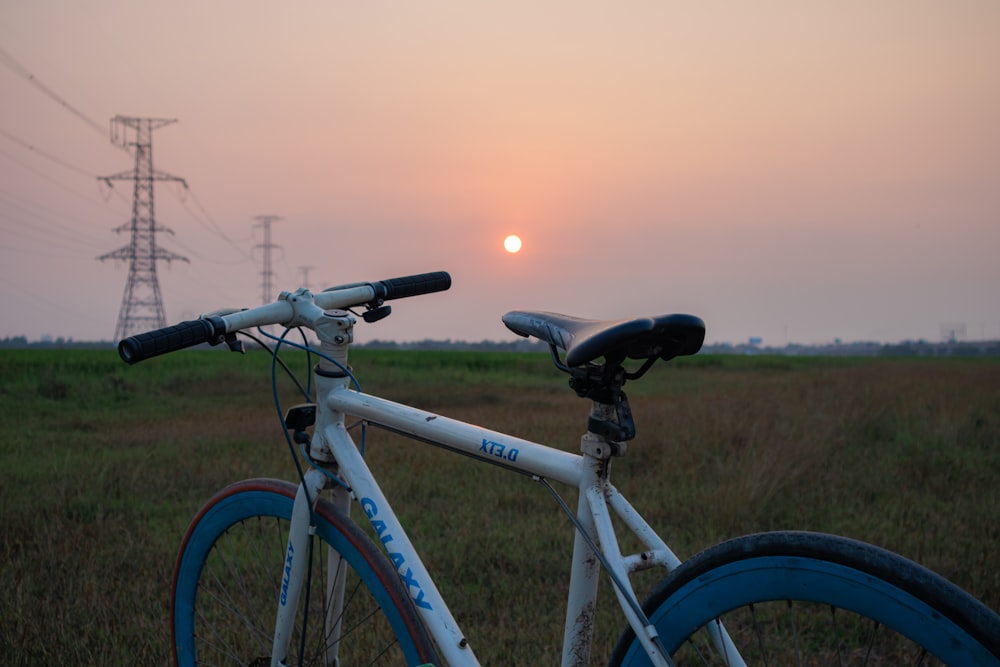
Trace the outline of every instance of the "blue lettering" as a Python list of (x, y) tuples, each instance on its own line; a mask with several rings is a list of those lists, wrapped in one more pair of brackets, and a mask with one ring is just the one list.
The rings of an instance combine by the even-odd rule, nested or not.
[(424, 608), (429, 610), (432, 609), (431, 605), (425, 601), (425, 594), (417, 581), (412, 576), (412, 572), (408, 567), (405, 573), (401, 573), (401, 577), (408, 587), (411, 586), (416, 588), (418, 592), (416, 596), (411, 596), (415, 604), (419, 607)]
[(486, 439), (483, 439), (478, 452), (513, 462), (517, 460), (519, 453), (517, 448), (508, 448), (503, 444)]
[(368, 498), (362, 498), (360, 503), (365, 512), (365, 513), (368, 518), (372, 518), (376, 515), (378, 511), (374, 501)]
[[(408, 590), (415, 605), (421, 608), (431, 610), (432, 606), (425, 600), (425, 594), (419, 581), (413, 576), (412, 569), (406, 566), (406, 557), (401, 553), (392, 551), (388, 547), (389, 543), (395, 540), (385, 521), (373, 518), (378, 515), (378, 507), (371, 498), (361, 498), (360, 503), (367, 517), (371, 520), (371, 524), (381, 542), (385, 545), (388, 556)], [(487, 445), (488, 441), (483, 441), (483, 448)], [(284, 591), (281, 598), (284, 605)]]
[(281, 605), (285, 607), (287, 600), (287, 595), (290, 582), (291, 565), (293, 561), (294, 549), (290, 541), (289, 543), (286, 555), (286, 560), (281, 588), (280, 601)]
[(425, 601), (425, 595), (423, 591), (419, 590), (417, 595), (414, 597), (411, 596), (416, 606), (426, 609), (430, 610), (433, 608), (429, 603)]

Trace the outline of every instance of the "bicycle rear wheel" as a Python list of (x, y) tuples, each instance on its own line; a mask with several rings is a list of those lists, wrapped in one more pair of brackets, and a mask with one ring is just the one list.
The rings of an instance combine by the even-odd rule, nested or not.
[[(814, 533), (778, 532), (742, 537), (717, 545), (690, 559), (665, 578), (644, 603), (645, 611), (677, 665), (727, 665), (725, 658), (713, 646), (704, 627), (722, 622), (746, 664), (863, 665), (1000, 665), (1000, 617), (959, 588), (925, 568), (886, 550), (844, 538)], [(649, 659), (629, 628), (619, 641), (610, 665), (648, 665)]]
[[(175, 660), (178, 665), (269, 665), (276, 609), (281, 589), (290, 517), (297, 487), (284, 481), (259, 479), (236, 483), (216, 494), (197, 514), (183, 540), (174, 575), (172, 607), (172, 626)], [(300, 598), (300, 608), (285, 664), (306, 665), (327, 664), (335, 650), (342, 664), (424, 664), (438, 661), (435, 651), (403, 585), (385, 557), (359, 527), (325, 500), (318, 501), (314, 514), (315, 534), (310, 547), (309, 573)], [(342, 616), (332, 620), (326, 583), (340, 574), (346, 582)], [(340, 555), (336, 571), (327, 572), (327, 547)], [(339, 622), (339, 642), (329, 631)]]

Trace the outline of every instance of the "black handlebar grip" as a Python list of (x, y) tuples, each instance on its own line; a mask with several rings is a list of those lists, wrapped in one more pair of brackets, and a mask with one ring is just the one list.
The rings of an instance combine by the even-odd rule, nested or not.
[(225, 336), (225, 325), (222, 319), (217, 317), (183, 322), (179, 324), (125, 338), (118, 345), (118, 352), (123, 361), (129, 364), (133, 364), (148, 358), (198, 345), (204, 343), (215, 345), (223, 341)]
[(377, 297), (383, 300), (389, 300), (414, 296), (448, 290), (451, 285), (451, 277), (446, 271), (435, 272), (383, 280), (372, 284), (375, 289)]

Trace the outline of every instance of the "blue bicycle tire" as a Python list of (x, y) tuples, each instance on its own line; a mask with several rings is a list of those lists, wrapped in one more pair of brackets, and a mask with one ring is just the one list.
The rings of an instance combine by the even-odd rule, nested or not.
[[(865, 658), (865, 664), (906, 664), (906, 657), (920, 658), (920, 664), (1000, 665), (1000, 617), (964, 591), (933, 572), (892, 552), (847, 538), (804, 532), (777, 532), (751, 535), (724, 542), (693, 557), (668, 575), (645, 600), (644, 610), (676, 664), (724, 664), (720, 655), (713, 659), (703, 626), (721, 618), (748, 664), (780, 664), (792, 654), (798, 664), (846, 664), (848, 657)], [(626, 629), (608, 664), (632, 667), (651, 664), (631, 629)], [(787, 646), (766, 646), (763, 632), (775, 632)], [(806, 648), (818, 653), (811, 658), (801, 654)], [(886, 662), (870, 662), (878, 656)]]
[[(236, 483), (219, 492), (202, 507), (188, 528), (179, 552), (173, 579), (171, 613), (175, 665), (218, 664), (269, 664), (275, 611), (280, 590), (287, 528), (297, 487), (281, 480), (257, 479)], [(346, 606), (360, 604), (358, 626), (363, 618), (365, 627), (356, 631), (354, 621), (345, 620), (340, 654), (353, 652), (374, 664), (377, 658), (413, 665), (437, 662), (437, 654), (403, 584), (384, 555), (354, 522), (321, 498), (313, 514), (317, 540), (336, 549), (353, 573)], [(301, 608), (286, 664), (314, 664), (325, 647), (323, 626), (324, 600), (321, 566), (310, 580), (318, 589), (311, 594), (312, 619), (308, 619), (304, 631)], [(323, 549), (314, 549), (318, 560)], [(257, 557), (263, 562), (255, 568)]]

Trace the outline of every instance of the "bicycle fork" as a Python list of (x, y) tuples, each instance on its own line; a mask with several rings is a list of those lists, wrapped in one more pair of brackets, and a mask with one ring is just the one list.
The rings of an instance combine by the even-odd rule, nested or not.
[[(305, 474), (294, 501), (283, 567), (272, 647), (271, 667), (284, 667), (299, 605), (299, 599), (310, 560), (310, 541), (315, 531), (311, 521), (312, 510), (326, 482), (326, 475), (318, 469), (310, 469)], [(337, 648), (340, 632), (340, 614), (330, 612), (340, 609), (343, 601), (346, 568), (340, 566), (341, 557), (334, 549), (326, 549), (326, 598), (323, 605), (325, 610), (326, 664), (337, 665)]]

